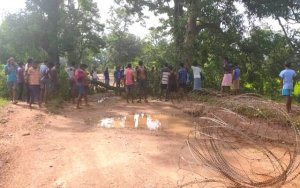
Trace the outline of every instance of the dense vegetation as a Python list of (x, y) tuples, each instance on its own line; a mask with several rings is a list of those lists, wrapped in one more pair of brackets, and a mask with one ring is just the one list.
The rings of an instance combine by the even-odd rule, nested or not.
[[(277, 96), (279, 89), (278, 73), (283, 67), (284, 61), (292, 61), (294, 69), (299, 70), (299, 30), (290, 27), (291, 23), (300, 23), (300, 4), (295, 0), (267, 0), (263, 1), (257, 0), (168, 0), (114, 0), (119, 5), (112, 8), (110, 19), (105, 23), (99, 23), (100, 14), (96, 3), (92, 0), (27, 0), (25, 9), (18, 13), (7, 15), (0, 27), (0, 60), (3, 65), (11, 55), (19, 61), (25, 61), (29, 56), (41, 60), (47, 59), (52, 62), (58, 62), (62, 59), (69, 63), (82, 63), (113, 67), (118, 64), (124, 65), (129, 62), (136, 62), (142, 59), (148, 67), (155, 67), (159, 68), (166, 62), (177, 66), (181, 62), (190, 64), (196, 60), (204, 70), (204, 87), (219, 89), (222, 73), (222, 60), (224, 56), (228, 56), (234, 64), (239, 64), (241, 68), (244, 90), (272, 96)], [(145, 10), (150, 10), (160, 17), (161, 27), (152, 28), (150, 35), (142, 39), (128, 32), (128, 27), (136, 21), (143, 22), (145, 18)], [(274, 31), (267, 26), (260, 26), (259, 19), (271, 17), (282, 27), (280, 32)], [(2, 89), (0, 95), (5, 95)], [(108, 32), (104, 33), (106, 27)], [(3, 80), (2, 72), (0, 78)]]

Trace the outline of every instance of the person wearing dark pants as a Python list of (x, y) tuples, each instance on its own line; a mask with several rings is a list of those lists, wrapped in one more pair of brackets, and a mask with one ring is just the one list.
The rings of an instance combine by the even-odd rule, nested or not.
[(37, 99), (39, 107), (41, 107), (40, 92), (40, 76), (41, 78), (40, 72), (37, 67), (38, 63), (36, 62), (35, 62), (31, 65), (33, 66), (28, 69), (28, 80), (30, 95), (29, 108), (32, 108), (32, 104), (34, 103), (35, 99)]
[(141, 103), (141, 100), (143, 97), (146, 103), (148, 102), (147, 97), (147, 72), (145, 67), (144, 66), (142, 61), (140, 61), (139, 64), (137, 71), (137, 76), (139, 91), (139, 98), (138, 103)]
[(18, 63), (17, 74), (18, 90), (18, 100), (22, 100), (23, 98), (23, 94), (25, 81), (24, 74), (24, 69), (23, 62), (19, 62), (21, 63)]
[(127, 95), (126, 100), (127, 98), (127, 103), (129, 103), (129, 97), (131, 97), (132, 104), (134, 101), (133, 102), (134, 98), (133, 94), (134, 82), (134, 72), (132, 68), (132, 65), (130, 64), (129, 63), (126, 69), (124, 74), (125, 76), (125, 86)]

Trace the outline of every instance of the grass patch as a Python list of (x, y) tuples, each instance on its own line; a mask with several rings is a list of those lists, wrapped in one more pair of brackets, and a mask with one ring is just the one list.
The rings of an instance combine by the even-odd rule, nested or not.
[(8, 101), (6, 99), (0, 98), (0, 108), (1, 108), (5, 107), (8, 103)]

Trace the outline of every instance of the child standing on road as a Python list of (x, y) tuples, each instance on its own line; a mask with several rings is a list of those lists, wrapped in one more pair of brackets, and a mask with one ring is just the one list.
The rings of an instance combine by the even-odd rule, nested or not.
[(282, 70), (279, 75), (280, 79), (281, 77), (282, 96), (285, 96), (287, 100), (286, 103), (286, 108), (288, 113), (292, 112), (291, 111), (292, 97), (292, 93), (296, 82), (295, 82), (294, 78), (296, 77), (296, 73), (294, 70), (290, 69), (291, 64), (289, 63), (285, 63), (285, 70)]

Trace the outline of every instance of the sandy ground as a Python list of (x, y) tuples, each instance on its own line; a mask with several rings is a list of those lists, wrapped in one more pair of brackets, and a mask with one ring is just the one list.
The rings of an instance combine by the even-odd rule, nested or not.
[[(184, 115), (181, 110), (173, 107), (171, 103), (153, 102), (146, 104), (127, 104), (115, 98), (108, 99), (100, 104), (95, 96), (89, 106), (79, 110), (74, 109), (72, 104), (67, 104), (60, 115), (47, 114), (45, 109), (28, 109), (26, 104), (21, 103), (16, 106), (10, 106), (1, 113), (2, 124), (0, 126), (0, 147), (1, 151), (0, 166), (1, 178), (0, 187), (127, 187), (176, 187), (178, 182), (182, 177), (182, 172), (179, 172), (178, 161), (187, 132), (193, 127), (192, 121), (188, 118), (183, 119)], [(135, 113), (152, 114), (160, 118), (162, 126), (159, 130), (153, 131), (142, 129), (107, 129), (97, 126), (99, 120), (106, 117), (117, 117), (125, 114), (130, 116)], [(132, 124), (130, 121), (125, 123)]]
[[(10, 188), (29, 187), (48, 187), (61, 188), (68, 187), (72, 188), (81, 187), (177, 187), (190, 173), (179, 168), (179, 158), (182, 154), (187, 134), (194, 129), (194, 119), (186, 114), (183, 109), (174, 106), (168, 102), (151, 101), (147, 104), (128, 104), (117, 98), (112, 97), (100, 102), (100, 96), (93, 96), (89, 106), (79, 110), (74, 109), (74, 105), (66, 104), (60, 115), (48, 114), (44, 108), (30, 110), (24, 102), (15, 106), (11, 105), (2, 110), (0, 120), (0, 187)], [(153, 119), (161, 122), (162, 127), (154, 131), (145, 129), (143, 125), (137, 129), (133, 128), (133, 116), (137, 113), (151, 114)], [(127, 116), (126, 124), (129, 128), (122, 129), (116, 128), (109, 129), (100, 127), (98, 123), (101, 119), (113, 117), (117, 118)], [(300, 181), (299, 178), (287, 187), (298, 187)], [(145, 120), (141, 120), (140, 124), (145, 124)]]

